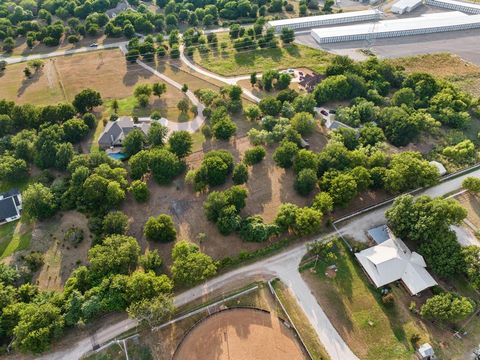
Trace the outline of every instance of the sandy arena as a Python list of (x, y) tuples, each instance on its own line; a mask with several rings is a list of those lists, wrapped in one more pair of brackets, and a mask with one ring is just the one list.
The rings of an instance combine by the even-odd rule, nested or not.
[(300, 344), (295, 337), (293, 330), (288, 328), (274, 315), (262, 311), (250, 309), (233, 309), (217, 313), (204, 320), (191, 330), (180, 345), (172, 359), (177, 360), (299, 360), (307, 359), (303, 352)]

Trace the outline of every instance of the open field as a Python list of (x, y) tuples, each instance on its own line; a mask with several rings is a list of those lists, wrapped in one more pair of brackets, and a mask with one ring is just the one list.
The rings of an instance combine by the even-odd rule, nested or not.
[(448, 53), (439, 53), (435, 54), (421, 55), (389, 60), (394, 64), (403, 66), (407, 72), (426, 72), (444, 79), (451, 81), (464, 90), (469, 92), (476, 96), (480, 96), (480, 66), (471, 63), (464, 60), (458, 56)]
[[(158, 185), (151, 180), (150, 185), (150, 199), (145, 203), (139, 204), (129, 197), (123, 204), (122, 209), (130, 218), (131, 224), (130, 233), (138, 239), (142, 248), (151, 247), (157, 248), (168, 265), (173, 244), (163, 244), (148, 242), (143, 235), (143, 226), (149, 217), (164, 213), (171, 215), (177, 225), (178, 239), (187, 239), (198, 244), (202, 250), (217, 259), (238, 254), (241, 250), (252, 251), (263, 247), (271, 243), (250, 243), (242, 241), (237, 235), (224, 236), (219, 233), (215, 225), (207, 221), (203, 209), (203, 203), (206, 198), (207, 194), (195, 194), (191, 188), (185, 184), (183, 178), (178, 178), (173, 185), (167, 187)], [(260, 163), (251, 168), (250, 177), (246, 185), (249, 194), (246, 207), (243, 211), (244, 214), (259, 214), (268, 222), (273, 221), (280, 205), (285, 202), (291, 202), (302, 206), (310, 204), (311, 199), (298, 195), (293, 189), (294, 175), (292, 170), (286, 171), (276, 166), (272, 158), (273, 149), (269, 149), (266, 158)], [(192, 168), (198, 167), (203, 157), (204, 151), (221, 148), (231, 151), (237, 161), (241, 158), (243, 153), (251, 146), (247, 138), (237, 138), (229, 143), (209, 141), (203, 144), (203, 150), (193, 154), (188, 158), (188, 165)], [(325, 143), (325, 138), (316, 133), (317, 149), (313, 143), (312, 148), (319, 151)], [(229, 181), (223, 186), (211, 190), (224, 190), (233, 184)], [(198, 238), (201, 233), (206, 234), (206, 239), (200, 242)]]
[[(280, 360), (295, 359), (306, 359), (296, 339), (293, 331), (285, 326), (277, 316), (266, 312), (250, 309), (234, 309), (223, 311), (212, 315), (192, 329), (180, 345), (173, 358), (177, 360), (201, 360), (205, 359), (232, 360), (241, 360), (246, 359), (257, 360), (272, 358)], [(205, 345), (208, 340), (208, 346)]]
[(198, 64), (213, 72), (226, 76), (230, 76), (264, 71), (268, 69), (282, 69), (291, 68), (308, 67), (317, 72), (322, 72), (331, 55), (321, 50), (315, 49), (301, 45), (295, 44), (291, 44), (284, 47), (280, 45), (278, 48), (271, 48), (252, 50), (241, 50), (237, 52), (233, 47), (233, 44), (227, 33), (218, 34), (219, 43), (223, 42), (227, 42), (227, 48), (224, 50), (219, 49), (211, 52), (205, 56), (196, 51), (192, 59)]
[(311, 325), (303, 310), (299, 306), (293, 295), (290, 291), (284, 284), (277, 280), (272, 283), (272, 285), (278, 297), (282, 303), (294, 324), (306, 347), (312, 356), (314, 360), (324, 360), (329, 358), (315, 331)]

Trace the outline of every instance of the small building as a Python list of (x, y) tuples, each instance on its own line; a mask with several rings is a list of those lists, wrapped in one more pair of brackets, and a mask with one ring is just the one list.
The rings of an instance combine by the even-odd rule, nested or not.
[(447, 171), (443, 164), (437, 161), (430, 161), (429, 163), (437, 168), (439, 172), (440, 176), (446, 175)]
[(390, 239), (392, 235), (390, 230), (387, 225), (382, 225), (368, 230), (367, 232), (367, 236), (377, 244), (380, 244)]
[(418, 348), (417, 353), (418, 357), (423, 360), (432, 360), (436, 359), (433, 348), (432, 347), (429, 343), (424, 343), (426, 344), (423, 344)]
[(419, 6), (423, 3), (423, 0), (399, 0), (392, 5), (391, 10), (393, 13), (402, 14), (411, 12), (413, 10)]
[(115, 121), (109, 121), (106, 125), (104, 130), (100, 136), (98, 142), (100, 148), (105, 149), (112, 147), (117, 147), (122, 146), (123, 141), (130, 132), (135, 129), (140, 129), (146, 136), (150, 128), (150, 121), (143, 121), (135, 123), (131, 117), (126, 116), (122, 116)]
[(415, 295), (428, 288), (437, 285), (437, 283), (426, 269), (426, 264), (424, 259), (420, 254), (411, 251), (402, 241), (387, 230), (390, 235), (389, 239), (384, 241), (377, 245), (364, 250), (355, 254), (355, 255), (369, 278), (375, 285), (378, 288), (400, 280), (404, 285), (411, 295)]
[(426, 0), (426, 4), (432, 6), (453, 10), (471, 14), (480, 14), (480, 4), (476, 4), (475, 2), (469, 2), (453, 0)]
[(22, 200), (20, 192), (16, 189), (13, 189), (8, 192), (0, 194), (0, 225), (17, 220), (20, 218), (22, 207)]

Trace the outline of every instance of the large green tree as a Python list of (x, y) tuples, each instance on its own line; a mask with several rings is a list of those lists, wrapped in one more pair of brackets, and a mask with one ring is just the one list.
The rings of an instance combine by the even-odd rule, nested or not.
[(49, 188), (40, 183), (35, 183), (28, 186), (26, 190), (22, 193), (23, 205), (23, 212), (28, 218), (42, 220), (47, 218), (51, 216), (55, 213), (56, 209), (56, 202), (53, 194)]
[(171, 271), (174, 282), (179, 285), (191, 286), (199, 283), (216, 274), (217, 266), (211, 257), (201, 252), (197, 245), (183, 241), (178, 241), (172, 249), (172, 255), (173, 263), (171, 267)]

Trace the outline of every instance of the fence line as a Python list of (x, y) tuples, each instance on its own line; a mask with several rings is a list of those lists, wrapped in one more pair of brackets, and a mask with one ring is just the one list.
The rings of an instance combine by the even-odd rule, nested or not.
[(279, 298), (276, 292), (271, 283), (274, 279), (268, 281), (268, 285), (271, 292), (274, 296), (276, 300), (279, 304), (282, 310), (285, 314), (286, 315), (289, 322), (294, 329), (296, 333), (298, 336), (303, 348), (304, 348), (310, 359), (310, 360), (314, 360), (313, 356), (312, 355), (306, 345), (300, 333), (296, 327), (285, 307)]

